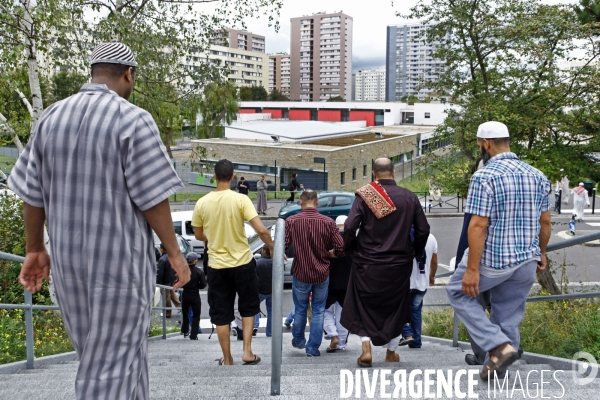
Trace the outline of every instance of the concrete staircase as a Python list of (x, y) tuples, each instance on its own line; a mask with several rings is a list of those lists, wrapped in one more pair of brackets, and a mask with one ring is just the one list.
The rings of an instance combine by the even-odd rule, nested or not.
[[(230, 367), (219, 366), (216, 360), (222, 355), (215, 335), (209, 340), (207, 334), (199, 335), (199, 341), (184, 340), (182, 336), (172, 336), (167, 340), (154, 340), (149, 342), (150, 394), (152, 399), (204, 399), (231, 398), (274, 399), (270, 396), (271, 340), (260, 333), (253, 341), (253, 349), (263, 360), (256, 366), (241, 366), (242, 342), (232, 340), (232, 349), (235, 365)], [(328, 342), (323, 342), (320, 357), (306, 357), (304, 350), (298, 350), (291, 347), (291, 333), (284, 330), (281, 396), (287, 399), (328, 399), (340, 397), (340, 369), (349, 370), (354, 378), (357, 370), (356, 360), (360, 353), (360, 342), (357, 336), (351, 336), (347, 350), (329, 354), (324, 351)], [(573, 383), (573, 371), (560, 372), (555, 375), (559, 382), (553, 378), (554, 368), (546, 364), (527, 364), (522, 360), (511, 368), (511, 375), (502, 390), (496, 389), (495, 398), (506, 398), (506, 387), (511, 398), (540, 398), (540, 370), (546, 370), (543, 397), (570, 399), (599, 399), (599, 379), (585, 386), (578, 386)], [(74, 398), (74, 381), (78, 363), (74, 361), (61, 364), (48, 365), (36, 370), (23, 370), (13, 374), (0, 375), (0, 399), (58, 399), (65, 400)], [(468, 368), (464, 361), (466, 351), (430, 341), (425, 341), (422, 349), (400, 348), (401, 363), (383, 363), (385, 350), (377, 347), (373, 349), (374, 362), (372, 369), (361, 370), (360, 374), (367, 374), (368, 382), (383, 369), (390, 369), (392, 373), (399, 370), (405, 371), (407, 384), (411, 370), (453, 370), (452, 381), (457, 371)], [(494, 398), (493, 383), (488, 393), (488, 384), (476, 378), (474, 392), (480, 398)], [(459, 385), (461, 392), (468, 393), (468, 378), (463, 375)], [(435, 398), (461, 398), (454, 387), (451, 396), (445, 396), (443, 391)], [(373, 397), (381, 398), (379, 375)], [(391, 383), (386, 392), (392, 394), (394, 390), (394, 376), (387, 376)], [(368, 398), (363, 381), (359, 398)], [(416, 391), (413, 398), (424, 398), (424, 393)], [(416, 376), (415, 383), (423, 382), (423, 374)], [(429, 391), (435, 395), (437, 386), (434, 382)], [(408, 383), (404, 398), (411, 398)], [(356, 398), (354, 390), (350, 398)], [(515, 379), (518, 371), (520, 379)], [(433, 381), (437, 378), (434, 372)]]

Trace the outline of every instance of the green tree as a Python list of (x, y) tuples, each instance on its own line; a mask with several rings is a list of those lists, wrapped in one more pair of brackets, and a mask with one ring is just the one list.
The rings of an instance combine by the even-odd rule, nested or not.
[[(434, 24), (426, 33), (428, 41), (443, 43), (434, 50), (434, 56), (447, 61), (437, 81), (426, 83), (437, 93), (448, 93), (457, 107), (449, 108), (445, 122), (436, 129), (437, 139), (451, 141), (451, 152), (460, 153), (467, 164), (467, 173), (461, 164), (449, 164), (432, 155), (426, 159), (429, 165), (446, 169), (449, 176), (459, 176), (461, 182), (467, 182), (479, 163), (480, 157), (475, 135), (479, 124), (493, 119), (507, 124), (511, 135), (511, 148), (519, 156), (548, 175), (551, 180), (559, 179), (561, 167), (570, 176), (577, 176), (582, 169), (596, 169), (590, 163), (592, 146), (595, 137), (589, 116), (598, 114), (598, 70), (594, 66), (599, 54), (591, 36), (591, 27), (580, 23), (570, 7), (562, 5), (546, 5), (534, 0), (502, 0), (494, 2), (483, 2), (475, 0), (433, 0), (418, 3), (407, 17)], [(557, 66), (563, 60), (584, 61), (585, 65), (581, 69), (564, 71)], [(440, 177), (439, 182), (449, 190), (459, 189), (465, 194), (465, 184), (454, 187), (450, 179), (445, 181)], [(578, 60), (571, 55), (577, 52), (586, 55)], [(569, 155), (569, 163), (559, 162), (565, 155)]]
[(251, 87), (245, 86), (247, 87), (243, 87), (239, 88), (239, 97), (241, 101), (253, 101), (253, 95)]
[(83, 85), (88, 82), (89, 76), (73, 71), (68, 71), (62, 70), (51, 77), (51, 97), (50, 101), (53, 103), (64, 99), (78, 92)]
[(327, 99), (327, 102), (345, 102), (345, 100), (340, 96), (334, 96)]
[(290, 101), (289, 97), (283, 94), (276, 88), (272, 90), (272, 91), (269, 95), (269, 100), (272, 101)]
[(252, 93), (252, 97), (254, 101), (267, 101), (268, 99), (268, 94), (266, 90), (263, 86), (252, 86), (251, 89)]
[(203, 130), (200, 136), (204, 138), (214, 138), (218, 128), (222, 126), (223, 123), (230, 124), (235, 118), (239, 109), (239, 101), (236, 86), (231, 82), (226, 81), (222, 82), (215, 82), (208, 85), (205, 90), (203, 99), (199, 103), (199, 108), (202, 119), (201, 123)]
[(600, 28), (600, 0), (580, 0), (578, 5), (574, 5), (573, 8), (579, 20), (582, 24), (592, 24), (596, 33)]
[(406, 96), (402, 97), (405, 98), (405, 102), (409, 105), (413, 105), (417, 102), (419, 102), (419, 98), (417, 96), (413, 95), (408, 95), (410, 96)]

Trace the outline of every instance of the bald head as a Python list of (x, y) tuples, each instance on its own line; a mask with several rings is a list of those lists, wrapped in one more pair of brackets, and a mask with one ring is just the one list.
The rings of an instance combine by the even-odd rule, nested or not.
[(392, 161), (388, 158), (377, 158), (374, 163), (373, 172), (375, 176), (375, 179), (392, 179), (394, 176), (394, 171)]

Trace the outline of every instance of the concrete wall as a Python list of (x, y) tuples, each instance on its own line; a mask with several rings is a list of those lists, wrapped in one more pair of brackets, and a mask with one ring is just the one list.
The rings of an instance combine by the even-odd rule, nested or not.
[[(414, 103), (414, 125), (438, 125), (442, 124), (447, 116), (446, 110), (454, 106), (448, 104), (432, 103)], [(429, 113), (430, 118), (425, 118), (425, 113)]]
[[(212, 148), (211, 153), (215, 160), (226, 158), (241, 163), (273, 166), (276, 159), (278, 168), (323, 171), (323, 165), (314, 163), (314, 157), (321, 157), (326, 159), (326, 170), (328, 174), (328, 190), (338, 190), (353, 191), (371, 181), (371, 168), (372, 160), (381, 157), (390, 157), (413, 151), (417, 154), (416, 135), (387, 138), (374, 142), (345, 147), (333, 147), (329, 150), (304, 146), (270, 146), (259, 143), (247, 143), (207, 140), (194, 141), (204, 146)], [(345, 185), (341, 184), (341, 172), (345, 172)], [(356, 179), (352, 180), (352, 169), (356, 167)], [(396, 167), (397, 175), (402, 167), (400, 163)], [(366, 166), (366, 176), (363, 175), (363, 166)], [(405, 169), (405, 177), (409, 170)], [(401, 180), (401, 175), (396, 176)], [(408, 163), (405, 168), (409, 167)]]

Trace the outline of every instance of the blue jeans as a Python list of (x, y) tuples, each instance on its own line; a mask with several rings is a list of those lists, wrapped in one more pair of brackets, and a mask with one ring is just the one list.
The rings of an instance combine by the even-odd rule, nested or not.
[(285, 324), (291, 325), (294, 321), (295, 312), (294, 308), (289, 314), (286, 319), (285, 322)]
[(272, 295), (270, 294), (267, 295), (259, 294), (259, 298), (261, 303), (263, 302), (261, 301), (266, 301), (267, 315), (267, 319), (266, 334), (267, 338), (272, 336)]
[[(292, 332), (296, 345), (301, 348), (305, 346), (307, 354), (314, 355), (319, 355), (319, 348), (321, 344), (323, 336), (323, 326), (325, 306), (328, 292), (329, 277), (324, 282), (317, 284), (310, 284), (301, 282), (294, 277), (292, 285), (292, 291), (295, 308), (294, 322)], [(310, 326), (310, 334), (308, 343), (305, 338), (305, 332), (309, 302), (309, 296), (312, 291), (312, 318)]]
[(421, 338), (422, 326), (422, 314), (423, 300), (427, 290), (423, 291), (420, 291), (416, 289), (410, 289), (411, 301), (411, 323), (404, 326), (402, 334), (403, 337), (407, 337), (412, 336), (415, 341), (408, 345), (410, 348), (421, 348), (422, 346)]
[(260, 323), (260, 313), (257, 313), (255, 316), (254, 324), (254, 328), (258, 328)]
[[(190, 331), (191, 333), (191, 328), (192, 322), (191, 322), (193, 318), (193, 311), (191, 307), (190, 306), (188, 316), (190, 323)], [(199, 325), (198, 329), (198, 333), (203, 333)]]

